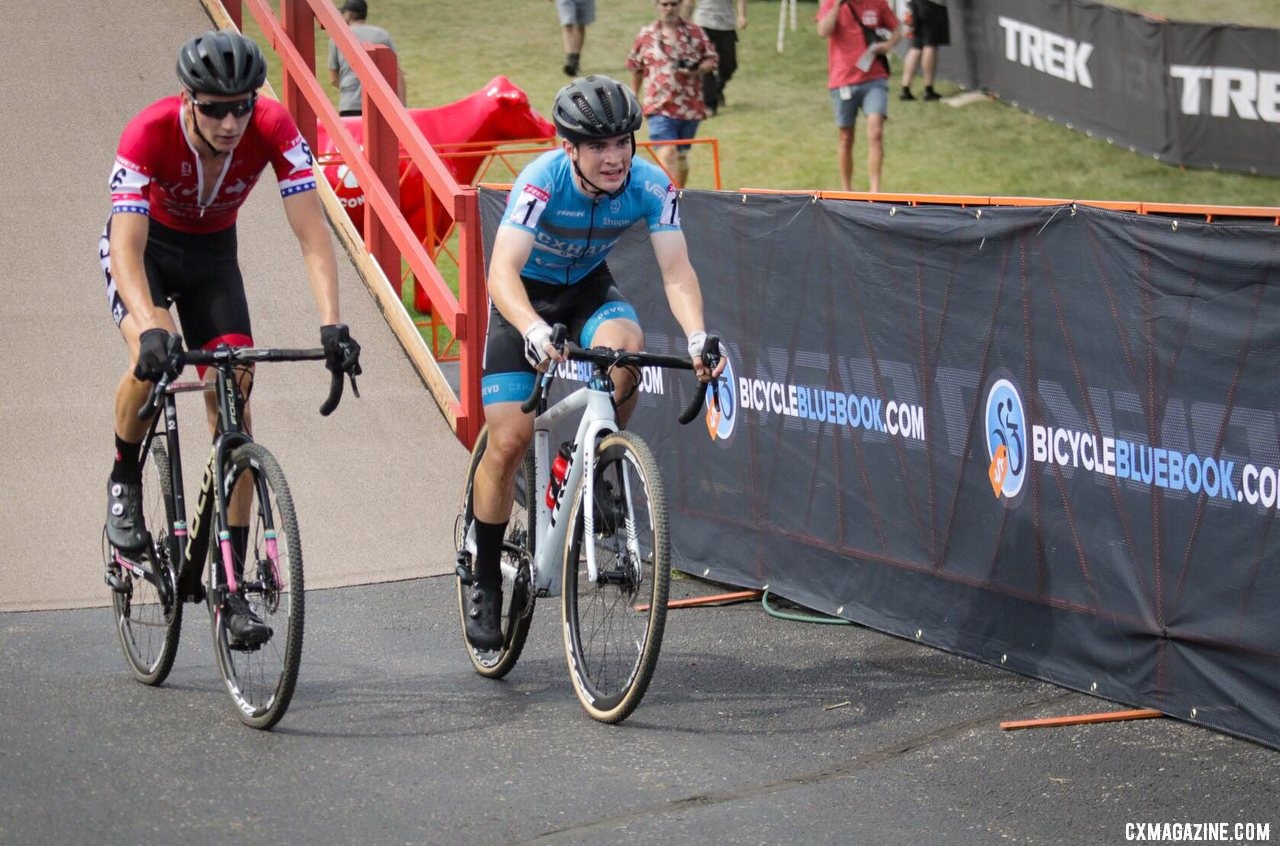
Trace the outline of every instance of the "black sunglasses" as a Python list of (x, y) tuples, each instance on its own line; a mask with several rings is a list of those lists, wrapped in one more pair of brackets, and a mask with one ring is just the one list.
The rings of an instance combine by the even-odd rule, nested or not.
[(192, 97), (191, 103), (204, 115), (220, 121), (230, 114), (237, 118), (245, 117), (252, 112), (256, 104), (256, 94), (249, 98), (242, 100), (215, 102), (201, 102)]

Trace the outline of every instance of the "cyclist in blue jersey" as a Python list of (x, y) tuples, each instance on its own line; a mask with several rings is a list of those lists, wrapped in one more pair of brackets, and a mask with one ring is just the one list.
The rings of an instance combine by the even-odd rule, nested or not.
[[(570, 339), (584, 347), (599, 345), (634, 351), (644, 348), (639, 316), (614, 283), (605, 259), (624, 231), (642, 219), (647, 224), (671, 311), (685, 333), (698, 378), (706, 383), (715, 375), (701, 358), (706, 337), (701, 292), (680, 225), (677, 192), (661, 168), (635, 156), (635, 134), (642, 122), (641, 106), (631, 90), (613, 79), (595, 75), (575, 80), (557, 92), (552, 118), (563, 140), (560, 149), (548, 152), (529, 165), (514, 184), (492, 248), (488, 279), (491, 308), (483, 371), (482, 388), (489, 442), (475, 473), (473, 492), (476, 579), (467, 599), (467, 636), (478, 649), (500, 648), (501, 548), (513, 502), (515, 476), (533, 435), (533, 417), (519, 407), (532, 391), (536, 372), (562, 359), (550, 342), (554, 322), (568, 326)], [(625, 425), (635, 401), (635, 375), (621, 369), (613, 374), (619, 422)]]

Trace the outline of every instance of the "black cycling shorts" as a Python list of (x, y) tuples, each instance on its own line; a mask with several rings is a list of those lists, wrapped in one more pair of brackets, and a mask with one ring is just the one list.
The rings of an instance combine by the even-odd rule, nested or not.
[[(144, 257), (144, 266), (153, 302), (158, 307), (167, 309), (175, 304), (185, 346), (190, 349), (213, 348), (224, 341), (237, 346), (252, 346), (252, 331), (243, 281), (237, 258), (237, 239), (235, 226), (213, 233), (185, 233), (166, 227), (151, 219)], [(119, 296), (110, 268), (110, 218), (100, 241), (100, 255), (110, 310), (118, 328), (128, 310)]]
[[(639, 324), (637, 313), (617, 287), (606, 264), (602, 263), (578, 283), (570, 285), (549, 284), (521, 277), (532, 306), (547, 324), (563, 323), (568, 329), (568, 338), (583, 347), (589, 347), (600, 324), (611, 319), (627, 319)], [(525, 401), (532, 392), (536, 372), (524, 356), (523, 327), (514, 327), (491, 304), (482, 373), (482, 398), (485, 405), (502, 402)]]

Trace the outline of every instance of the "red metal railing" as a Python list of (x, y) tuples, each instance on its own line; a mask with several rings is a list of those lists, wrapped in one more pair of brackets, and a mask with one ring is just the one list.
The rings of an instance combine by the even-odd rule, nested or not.
[[(354, 172), (365, 192), (364, 242), (389, 284), (374, 292), (386, 310), (391, 304), (403, 311), (399, 291), (391, 288), (400, 281), (402, 257), (431, 301), (433, 312), (461, 346), (459, 388), (455, 397), (432, 362), (421, 362), (408, 347), (412, 339), (400, 338), (463, 444), (470, 448), (484, 419), (479, 390), (487, 299), (484, 286), (481, 234), (475, 188), (458, 184), (399, 101), (395, 89), (396, 66), (394, 54), (384, 47), (360, 43), (330, 0), (279, 0), (279, 18), (265, 0), (202, 0), (215, 18), (224, 17), (241, 27), (243, 2), (279, 56), (283, 77), (282, 100), (310, 145), (315, 146), (318, 119), (323, 123), (348, 167)], [(458, 230), (459, 291), (456, 297), (399, 208), (399, 148), (400, 144), (423, 175), (428, 190), (442, 205)], [(315, 75), (315, 23), (325, 29), (363, 83), (364, 146), (358, 144), (347, 131)]]

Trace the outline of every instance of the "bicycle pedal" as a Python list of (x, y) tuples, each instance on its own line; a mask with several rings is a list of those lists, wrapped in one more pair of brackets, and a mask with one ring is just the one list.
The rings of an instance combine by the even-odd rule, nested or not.
[(124, 595), (130, 593), (130, 586), (122, 579), (120, 574), (109, 571), (104, 573), (104, 582), (113, 592)]
[(532, 593), (525, 587), (517, 585), (513, 590), (509, 615), (512, 620), (521, 619), (526, 619), (531, 615), (534, 605)]

